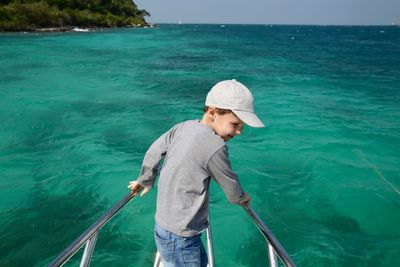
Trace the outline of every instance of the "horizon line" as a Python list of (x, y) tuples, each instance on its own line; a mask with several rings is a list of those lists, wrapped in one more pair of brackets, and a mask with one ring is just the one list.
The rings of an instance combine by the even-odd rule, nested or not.
[(227, 23), (205, 22), (186, 22), (188, 23), (180, 22), (182, 23), (174, 22), (146, 22), (153, 25), (162, 24), (183, 25), (252, 25), (269, 26), (267, 25), (276, 26), (361, 26), (359, 27), (368, 26), (386, 26), (384, 27), (391, 26), (400, 26), (400, 24), (393, 23), (389, 24), (302, 24), (280, 23)]

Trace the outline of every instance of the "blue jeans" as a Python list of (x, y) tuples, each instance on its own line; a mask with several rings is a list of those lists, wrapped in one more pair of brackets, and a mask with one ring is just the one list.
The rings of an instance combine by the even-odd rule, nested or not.
[(160, 254), (164, 267), (206, 267), (208, 262), (207, 256), (201, 239), (201, 234), (191, 237), (182, 237), (174, 234), (164, 229), (156, 223), (154, 233), (157, 249)]

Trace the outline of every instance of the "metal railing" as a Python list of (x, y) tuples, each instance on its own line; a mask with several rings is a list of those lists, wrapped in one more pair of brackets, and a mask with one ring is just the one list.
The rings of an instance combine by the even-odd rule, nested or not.
[(79, 237), (69, 246), (54, 260), (48, 265), (51, 267), (55, 267), (62, 266), (66, 262), (86, 243), (86, 246), (81, 260), (80, 267), (86, 267), (90, 265), (91, 256), (92, 256), (97, 238), (100, 229), (111, 219), (131, 200), (144, 188), (138, 186), (133, 190), (119, 202), (116, 204), (108, 211), (96, 222), (91, 226)]
[(286, 267), (296, 267), (296, 265), (293, 261), (280, 243), (277, 239), (254, 210), (246, 204), (242, 206), (248, 214), (253, 220), (259, 230), (266, 240), (268, 244), (269, 263), (271, 267), (277, 267), (278, 265), (277, 259), (276, 255), (280, 256), (279, 257)]
[[(129, 202), (143, 189), (141, 186), (137, 186), (134, 190), (126, 196), (109, 210), (97, 221), (91, 226), (69, 246), (55, 259), (49, 264), (49, 267), (57, 267), (61, 266), (69, 260), (82, 246), (86, 244), (84, 252), (80, 263), (80, 267), (86, 267), (90, 265), (90, 263), (100, 229), (110, 220)], [(277, 254), (286, 267), (296, 267), (296, 265), (273, 234), (264, 223), (258, 215), (252, 208), (245, 204), (243, 207), (254, 222), (268, 243), (269, 261), (271, 267), (278, 267)], [(210, 267), (214, 266), (214, 260), (212, 244), (211, 226), (206, 230), (207, 236), (207, 241), (209, 264)]]

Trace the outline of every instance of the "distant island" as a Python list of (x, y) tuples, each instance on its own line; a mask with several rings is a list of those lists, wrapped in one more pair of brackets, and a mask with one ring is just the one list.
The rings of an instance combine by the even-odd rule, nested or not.
[(76, 27), (83, 28), (114, 27), (143, 27), (149, 25), (143, 17), (151, 15), (145, 10), (139, 10), (136, 5), (132, 0), (35, 0), (0, 0), (0, 31), (66, 31), (71, 30)]

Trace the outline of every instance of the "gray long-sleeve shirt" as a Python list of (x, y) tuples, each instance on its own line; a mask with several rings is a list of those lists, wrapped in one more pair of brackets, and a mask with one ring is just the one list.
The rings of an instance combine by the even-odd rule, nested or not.
[(238, 203), (243, 196), (243, 191), (236, 174), (232, 171), (225, 142), (210, 127), (195, 120), (180, 122), (156, 140), (149, 148), (144, 158), (140, 175), (137, 181), (143, 186), (153, 187), (160, 162), (164, 158), (163, 166), (161, 170), (158, 185), (156, 220), (161, 227), (177, 235), (187, 237), (198, 234), (208, 227), (209, 201), (209, 185), (211, 177), (220, 185), (231, 203)]

